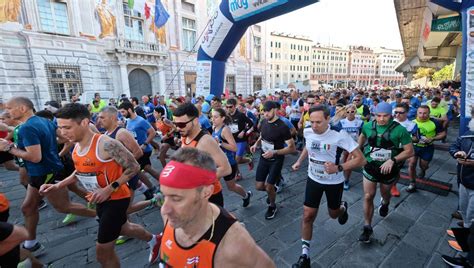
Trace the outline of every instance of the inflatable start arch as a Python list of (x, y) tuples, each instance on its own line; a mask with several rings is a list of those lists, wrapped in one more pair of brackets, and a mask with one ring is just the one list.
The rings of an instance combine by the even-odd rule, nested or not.
[(198, 52), (197, 67), (196, 95), (202, 95), (206, 96), (210, 93), (219, 96), (223, 92), (225, 80), (225, 64), (228, 58), (246, 31), (248, 27), (260, 22), (267, 20), (312, 4), (320, 0), (222, 0), (218, 9), (211, 18), (208, 26), (204, 35), (203, 40)]

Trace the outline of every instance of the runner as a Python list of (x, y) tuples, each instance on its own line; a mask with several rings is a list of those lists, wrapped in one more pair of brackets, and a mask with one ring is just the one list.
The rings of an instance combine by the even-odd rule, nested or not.
[(148, 173), (158, 181), (159, 179), (159, 172), (152, 167), (150, 158), (153, 150), (150, 144), (153, 139), (154, 139), (156, 134), (154, 129), (149, 122), (139, 116), (134, 112), (134, 108), (132, 104), (128, 102), (124, 102), (119, 106), (119, 110), (122, 115), (127, 118), (126, 129), (131, 132), (137, 141), (141, 148), (143, 152), (143, 156), (137, 160), (140, 166), (142, 172), (144, 171)]
[[(242, 225), (237, 222), (235, 218), (224, 209), (213, 204), (207, 200), (213, 195), (217, 170), (212, 156), (205, 152), (191, 148), (181, 148), (173, 156), (161, 174), (162, 189), (165, 201), (161, 209), (162, 218), (165, 223), (160, 251), (160, 267), (204, 267), (208, 268), (217, 267), (275, 267), (275, 265), (267, 255), (255, 242)], [(182, 176), (186, 176), (187, 180), (182, 180)], [(197, 124), (195, 117), (192, 124)]]
[(166, 163), (167, 153), (170, 148), (176, 151), (177, 147), (174, 138), (174, 134), (177, 128), (173, 124), (173, 122), (167, 119), (165, 115), (165, 107), (156, 107), (154, 111), (154, 116), (156, 119), (156, 127), (161, 133), (161, 147), (159, 157), (158, 157), (163, 167), (165, 167)]
[[(214, 130), (212, 135), (216, 140), (219, 144), (221, 149), (225, 154), (230, 165), (231, 165), (232, 173), (229, 175), (224, 177), (224, 181), (225, 181), (228, 189), (236, 193), (242, 197), (243, 201), (243, 207), (247, 207), (250, 203), (250, 200), (252, 195), (252, 191), (246, 191), (241, 185), (236, 183), (236, 175), (238, 171), (238, 164), (235, 153), (238, 149), (231, 130), (228, 125), (232, 122), (231, 119), (222, 108), (215, 108), (212, 113), (212, 121), (214, 126)], [(229, 105), (229, 102), (226, 104)]]
[[(226, 107), (227, 112), (230, 117), (232, 121), (228, 127), (229, 127), (234, 139), (237, 143), (237, 149), (235, 157), (237, 164), (243, 164), (248, 164), (249, 171), (252, 171), (254, 166), (253, 162), (251, 158), (245, 158), (244, 155), (246, 151), (247, 147), (247, 143), (246, 134), (253, 126), (253, 121), (244, 114), (237, 110), (237, 100), (232, 98), (227, 100)], [(237, 165), (237, 172), (236, 179), (242, 178), (241, 174)]]
[[(21, 208), (25, 219), (25, 226), (28, 231), (29, 237), (22, 246), (37, 255), (42, 254), (44, 247), (36, 239), (36, 230), (39, 219), (39, 213), (38, 208), (41, 198), (39, 188), (46, 183), (54, 183), (56, 179), (59, 179), (57, 175), (63, 167), (58, 155), (57, 148), (56, 128), (51, 121), (34, 115), (33, 111), (34, 105), (30, 99), (23, 97), (12, 97), (4, 106), (13, 119), (23, 122), (18, 132), (17, 143), (17, 147), (6, 140), (0, 139), (0, 151), (5, 151), (19, 158), (23, 159), (28, 175), (28, 184), (26, 195)], [(91, 210), (80, 204), (70, 202), (67, 190), (63, 189), (53, 194), (48, 196), (48, 200), (59, 213), (70, 213), (81, 216), (92, 217), (96, 215), (95, 211)]]
[[(310, 127), (304, 128), (305, 147), (297, 161), (292, 167), (294, 171), (298, 171), (303, 161), (309, 156), (308, 177), (306, 186), (302, 225), (302, 253), (297, 263), (292, 266), (294, 268), (305, 268), (310, 267), (309, 249), (313, 231), (313, 223), (316, 218), (322, 196), (324, 192), (327, 200), (328, 211), (331, 218), (338, 218), (339, 223), (342, 225), (346, 223), (348, 219), (348, 203), (342, 200), (344, 177), (341, 172), (363, 166), (365, 162), (362, 152), (358, 149), (358, 145), (350, 136), (347, 132), (343, 131), (339, 132), (330, 128), (329, 124), (330, 116), (330, 111), (325, 105), (318, 105), (309, 109), (309, 117)], [(350, 153), (350, 160), (342, 164), (338, 163), (343, 149)]]
[(370, 109), (368, 105), (363, 104), (362, 99), (362, 95), (359, 94), (355, 96), (352, 101), (353, 103), (356, 107), (357, 115), (359, 115), (361, 120), (365, 121), (363, 122), (368, 122), (370, 119)]
[(375, 115), (375, 119), (367, 123), (363, 126), (361, 134), (358, 141), (360, 148), (364, 148), (364, 155), (367, 160), (367, 164), (363, 167), (364, 209), (364, 224), (363, 231), (358, 240), (365, 243), (370, 243), (370, 238), (373, 232), (371, 224), (372, 222), (374, 207), (373, 201), (376, 191), (377, 183), (380, 183), (380, 191), (382, 196), (378, 210), (380, 216), (384, 218), (388, 214), (391, 195), (390, 190), (393, 184), (398, 177), (401, 165), (404, 161), (413, 155), (413, 147), (410, 136), (405, 128), (393, 121), (391, 105), (385, 102), (382, 102), (376, 106)]
[[(407, 115), (408, 117), (408, 112), (409, 108), (408, 104), (404, 103), (399, 103), (401, 104), (397, 104), (395, 108), (393, 113), (395, 117), (395, 121), (397, 122), (405, 128), (411, 136), (412, 137), (412, 141), (416, 141), (416, 136), (418, 132), (418, 129), (417, 124), (412, 121), (408, 120)], [(392, 187), (391, 190), (391, 195), (395, 197), (401, 196), (400, 195), (400, 193), (395, 182)], [(408, 187), (405, 189), (409, 192), (413, 192), (413, 186), (414, 188), (416, 184), (410, 183)], [(408, 162), (412, 161), (413, 156), (407, 160)]]
[[(266, 191), (267, 193), (269, 204), (267, 211), (265, 214), (265, 219), (269, 220), (274, 218), (277, 212), (276, 199), (276, 191), (274, 186), (280, 177), (285, 155), (295, 152), (295, 143), (292, 137), (289, 129), (282, 120), (280, 120), (276, 112), (278, 105), (272, 101), (267, 101), (264, 105), (264, 119), (261, 124), (260, 136), (255, 144), (250, 149), (253, 154), (261, 143), (262, 148), (262, 152), (256, 172), (256, 189), (259, 191)], [(285, 142), (287, 146), (285, 148)]]
[(89, 193), (90, 202), (97, 204), (97, 213), (99, 220), (98, 240), (96, 245), (97, 261), (104, 267), (120, 267), (120, 261), (114, 250), (116, 238), (121, 234), (148, 242), (150, 249), (149, 262), (153, 263), (158, 256), (159, 245), (156, 236), (146, 231), (142, 226), (128, 222), (126, 212), (130, 202), (130, 191), (126, 183), (140, 170), (137, 162), (129, 151), (119, 142), (104, 135), (93, 133), (88, 126), (90, 114), (85, 106), (77, 103), (64, 105), (56, 115), (58, 119), (58, 125), (63, 135), (76, 144), (73, 152), (73, 156), (76, 172), (58, 184), (45, 184), (41, 186), (41, 193), (48, 196), (79, 180)]
[[(339, 121), (339, 125), (334, 128), (337, 129), (341, 129), (347, 132), (354, 141), (357, 142), (363, 126), (364, 122), (360, 119), (356, 117), (357, 110), (355, 105), (351, 104), (346, 106), (346, 118)], [(346, 169), (344, 172), (344, 179), (345, 177), (344, 186), (344, 190), (349, 190), (350, 186), (350, 178), (352, 171), (351, 169)], [(343, 162), (347, 161), (350, 154), (346, 150), (343, 153)]]
[[(423, 105), (417, 109), (417, 118), (412, 122), (415, 122), (418, 128), (418, 137), (414, 144), (415, 155), (414, 156), (409, 163), (409, 175), (411, 179), (411, 183), (407, 191), (412, 192), (416, 191), (416, 177), (423, 179), (429, 166), (430, 161), (433, 159), (434, 153), (434, 147), (433, 142), (437, 140), (442, 140), (446, 136), (446, 132), (443, 128), (441, 123), (435, 119), (430, 118), (430, 107)], [(420, 173), (416, 175), (416, 170), (418, 163), (419, 159)]]
[[(222, 178), (231, 174), (232, 170), (226, 156), (213, 137), (201, 129), (198, 118), (199, 117), (199, 113), (196, 107), (190, 103), (186, 103), (179, 106), (174, 112), (174, 124), (177, 128), (181, 136), (182, 147), (193, 147), (206, 152), (212, 156), (217, 166), (216, 174), (218, 178)], [(214, 190), (213, 194), (209, 199), (210, 202), (222, 207), (224, 206), (224, 200), (222, 192), (222, 187), (218, 179), (214, 184)]]

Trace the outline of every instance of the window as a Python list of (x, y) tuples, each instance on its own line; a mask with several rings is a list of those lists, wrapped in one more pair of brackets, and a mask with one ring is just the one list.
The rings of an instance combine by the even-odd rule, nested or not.
[(195, 11), (195, 5), (186, 1), (187, 0), (181, 0), (182, 9), (189, 12), (194, 13)]
[(254, 36), (254, 61), (256, 62), (260, 62), (261, 60), (261, 38), (256, 36)]
[(255, 31), (257, 32), (261, 32), (261, 26), (259, 25), (255, 25), (253, 26)]
[(262, 89), (262, 77), (260, 76), (254, 76), (253, 79), (253, 92), (258, 91)]
[(230, 90), (229, 91), (229, 92), (234, 91), (235, 91), (235, 76), (233, 75), (227, 75), (226, 78), (226, 89)]
[(59, 65), (47, 64), (46, 67), (49, 90), (52, 100), (58, 101), (60, 103), (63, 101), (69, 101), (72, 96), (78, 93), (83, 93), (80, 70), (78, 66), (64, 65)]
[(58, 2), (47, 0), (38, 0), (38, 5), (40, 21), (42, 30), (46, 32), (61, 34), (70, 34), (67, 8), (67, 3)]
[(136, 11), (137, 10), (130, 10), (127, 3), (123, 3), (124, 14), (125, 28), (125, 38), (129, 40), (140, 41), (144, 41), (144, 37), (143, 30), (144, 21), (141, 13)]
[(182, 30), (182, 36), (183, 34), (182, 44), (183, 50), (188, 51), (193, 51), (196, 41), (196, 33), (197, 33), (195, 20), (190, 19), (182, 17), (182, 25), (183, 23)]

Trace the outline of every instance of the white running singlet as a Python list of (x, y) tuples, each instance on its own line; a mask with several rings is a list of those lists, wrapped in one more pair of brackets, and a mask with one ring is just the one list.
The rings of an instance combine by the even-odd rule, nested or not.
[(340, 119), (341, 129), (346, 131), (353, 139), (355, 141), (357, 141), (363, 125), (364, 123), (362, 119), (356, 118), (354, 120), (350, 121), (346, 118), (345, 118), (341, 120)]

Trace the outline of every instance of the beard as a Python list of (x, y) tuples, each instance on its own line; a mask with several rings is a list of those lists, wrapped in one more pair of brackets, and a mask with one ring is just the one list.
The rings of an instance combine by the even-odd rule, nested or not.
[(127, 111), (125, 115), (125, 118), (129, 119), (130, 117), (130, 113)]
[(472, 119), (471, 119), (468, 125), (469, 130), (473, 132), (474, 132), (474, 118)]

